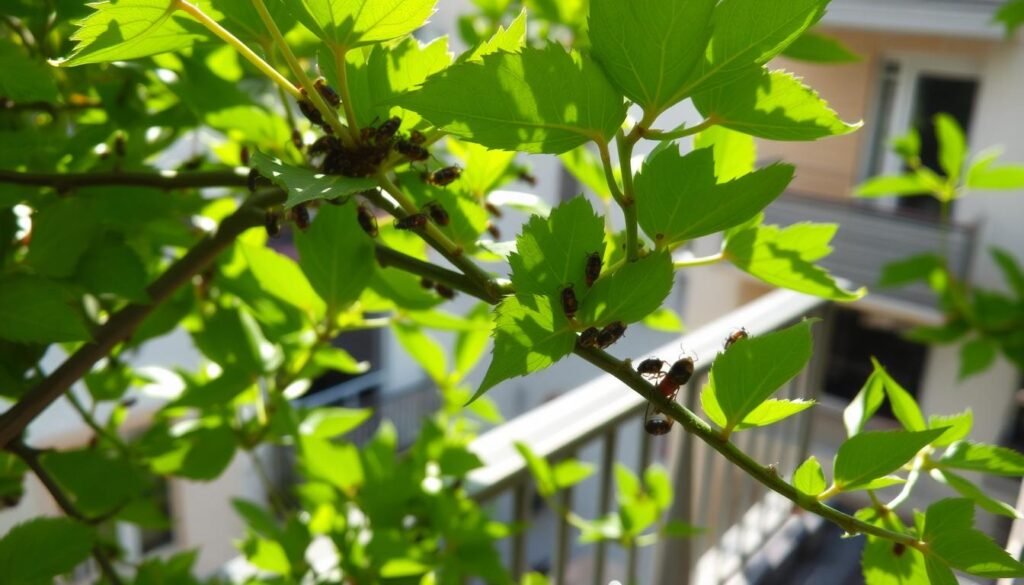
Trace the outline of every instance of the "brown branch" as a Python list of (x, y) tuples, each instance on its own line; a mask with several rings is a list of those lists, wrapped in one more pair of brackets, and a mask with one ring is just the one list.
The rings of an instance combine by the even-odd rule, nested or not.
[(121, 172), (55, 173), (34, 173), (4, 170), (0, 170), (0, 183), (6, 183), (54, 188), (60, 190), (98, 186), (128, 186), (149, 187), (168, 190), (179, 189), (221, 187), (241, 187), (247, 185), (247, 169), (241, 168), (228, 170), (187, 172), (166, 171), (160, 172)]
[(49, 375), (24, 394), (18, 402), (0, 417), (0, 447), (7, 446), (20, 435), (32, 420), (62, 395), (118, 344), (128, 339), (147, 316), (196, 274), (201, 272), (245, 230), (265, 223), (265, 207), (282, 203), (284, 199), (283, 192), (273, 190), (259, 193), (222, 222), (216, 233), (203, 239), (172, 265), (146, 289), (152, 302), (144, 304), (132, 304), (120, 310), (95, 332), (93, 341), (82, 346)]

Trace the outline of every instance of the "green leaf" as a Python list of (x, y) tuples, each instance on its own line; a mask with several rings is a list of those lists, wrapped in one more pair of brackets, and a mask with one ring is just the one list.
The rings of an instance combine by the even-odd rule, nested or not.
[(755, 408), (736, 426), (736, 430), (743, 430), (751, 428), (769, 426), (808, 409), (817, 403), (813, 400), (800, 400), (768, 399)]
[(310, 283), (327, 305), (327, 315), (332, 315), (346, 308), (358, 298), (369, 283), (375, 268), (374, 244), (369, 236), (358, 227), (355, 205), (350, 203), (342, 206), (323, 206), (308, 229), (295, 235), (295, 241), (300, 257), (300, 265)]
[(974, 471), (1003, 476), (1024, 476), (1024, 455), (1012, 449), (967, 441), (960, 441), (953, 444), (947, 449), (939, 463), (941, 467)]
[(724, 0), (717, 5), (713, 17), (713, 31), (705, 61), (691, 72), (690, 79), (677, 95), (683, 97), (718, 87), (750, 71), (753, 66), (762, 65), (780, 53), (822, 17), (829, 0), (792, 0), (788, 1), (740, 0)]
[(673, 501), (673, 492), (672, 481), (665, 467), (657, 463), (648, 466), (644, 471), (644, 483), (646, 492), (654, 501), (660, 509), (667, 510)]
[(972, 502), (967, 499), (945, 499), (931, 505), (927, 508), (923, 538), (928, 545), (928, 552), (952, 568), (958, 569), (974, 575), (991, 578), (1024, 576), (1024, 565), (1014, 559), (985, 534), (973, 528), (974, 511)]
[(800, 465), (794, 473), (793, 480), (793, 485), (800, 491), (808, 495), (816, 497), (826, 489), (826, 481), (820, 464), (814, 456), (810, 456), (805, 462)]
[(553, 470), (547, 461), (543, 458), (535, 454), (529, 446), (525, 443), (516, 441), (514, 445), (517, 450), (522, 456), (526, 462), (528, 468), (536, 484), (537, 490), (542, 496), (547, 497), (555, 493), (558, 489)]
[(960, 356), (960, 367), (958, 378), (962, 381), (969, 377), (987, 370), (994, 363), (1000, 347), (994, 340), (986, 338), (976, 338), (967, 342), (961, 347)]
[[(516, 53), (526, 45), (527, 35), (527, 12), (525, 7), (507, 27), (499, 26), (491, 38), (481, 43), (472, 50), (460, 57), (458, 61), (478, 61), (485, 55), (500, 52)], [(501, 9), (498, 14), (503, 13), (505, 9)]]
[(350, 444), (335, 444), (326, 439), (308, 436), (301, 436), (299, 440), (302, 467), (310, 478), (322, 479), (344, 492), (350, 492), (363, 484), (364, 480), (363, 468), (358, 449)]
[(71, 37), (77, 44), (69, 57), (61, 62), (61, 66), (75, 66), (87, 64), (134, 59), (182, 49), (192, 46), (195, 42), (207, 39), (209, 35), (204, 27), (187, 15), (176, 10), (176, 5), (168, 0), (108, 0), (94, 4), (95, 11), (79, 24), (77, 29)]
[(163, 475), (173, 475), (201, 481), (209, 481), (218, 478), (231, 461), (235, 452), (235, 436), (227, 426), (205, 427), (194, 427), (180, 423), (175, 429), (160, 442), (159, 448), (149, 454), (149, 462), (154, 472)]
[(59, 94), (49, 67), (45, 63), (33, 59), (25, 54), (25, 50), (7, 39), (0, 39), (0, 67), (4, 71), (4, 75), (0, 77), (0, 95), (15, 102), (56, 102)]
[[(866, 538), (862, 561), (863, 573), (866, 585), (930, 585), (927, 577), (924, 556), (916, 549), (895, 543), (889, 540), (865, 534)], [(898, 514), (887, 513), (882, 516), (875, 507), (861, 509), (855, 517), (877, 527), (906, 534), (906, 529)]]
[(302, 0), (288, 3), (295, 17), (306, 27), (324, 41), (340, 48), (350, 49), (364, 45), (386, 41), (404, 36), (419, 28), (434, 13), (436, 0), (353, 0), (341, 2), (334, 0)]
[(472, 322), (481, 322), (480, 326), (469, 328), (458, 333), (456, 337), (454, 350), (455, 372), (459, 377), (464, 377), (476, 366), (489, 342), (491, 331), (491, 324), (489, 316), (489, 306), (485, 303), (480, 303), (467, 314), (467, 318)]
[(291, 571), (291, 565), (284, 547), (278, 542), (253, 536), (249, 536), (239, 547), (248, 562), (254, 567), (273, 574), (286, 575)]
[(565, 169), (571, 174), (585, 187), (589, 189), (601, 199), (607, 201), (612, 198), (612, 193), (607, 181), (602, 163), (591, 151), (587, 144), (559, 155)]
[[(223, 20), (222, 24), (235, 34), (252, 43), (251, 45), (264, 46), (274, 41), (271, 35), (251, 0), (210, 0), (212, 10), (207, 13), (218, 20)], [(297, 23), (288, 10), (287, 3), (274, 1), (264, 3), (272, 19), (277, 25), (281, 32), (287, 34)]]
[(934, 186), (918, 173), (911, 174), (880, 176), (869, 179), (857, 187), (855, 195), (859, 197), (869, 198), (899, 196), (930, 195)]
[(946, 113), (939, 113), (934, 118), (935, 130), (939, 148), (938, 156), (940, 165), (951, 182), (957, 183), (966, 160), (967, 150), (966, 140), (963, 130), (955, 118)]
[(685, 331), (685, 327), (681, 319), (677, 313), (671, 309), (665, 307), (661, 307), (648, 315), (643, 320), (643, 324), (647, 327), (655, 331), (670, 333), (681, 333)]
[(33, 227), (32, 240), (26, 260), (39, 275), (57, 278), (71, 276), (75, 271), (81, 257), (89, 248), (99, 232), (99, 222), (94, 209), (88, 200), (76, 197), (61, 199), (54, 203), (39, 210), (33, 218)]
[[(558, 45), (549, 45), (543, 49), (525, 48), (519, 53), (496, 53), (484, 56), (481, 62), (457, 64), (428, 79), (420, 90), (400, 97), (395, 103), (418, 113), (439, 128), (466, 140), (496, 149), (556, 154), (568, 151), (590, 140), (609, 142), (626, 116), (624, 102), (589, 57), (568, 53)], [(480, 88), (487, 88), (487, 99), (481, 99)]]
[(781, 53), (785, 57), (792, 59), (814, 63), (829, 63), (834, 64), (860, 62), (861, 58), (858, 54), (854, 53), (839, 40), (833, 37), (814, 32), (807, 31), (798, 38)]
[(332, 439), (348, 433), (361, 425), (371, 418), (373, 413), (371, 409), (356, 409), (336, 407), (318, 407), (310, 412), (299, 426), (299, 431), (302, 435), (320, 439)]
[(946, 431), (940, 438), (933, 442), (933, 445), (937, 447), (944, 447), (966, 438), (970, 433), (973, 426), (973, 414), (970, 408), (961, 413), (950, 415), (933, 415), (929, 417), (928, 424), (928, 428), (934, 428), (947, 427)]
[(288, 192), (288, 196), (285, 205), (286, 209), (301, 203), (319, 200), (331, 200), (349, 197), (354, 194), (376, 187), (376, 183), (372, 179), (347, 177), (339, 175), (324, 175), (308, 169), (288, 165), (275, 158), (269, 157), (259, 152), (251, 154), (251, 164), (261, 175)]
[(479, 397), (499, 382), (538, 371), (548, 367), (573, 351), (577, 336), (569, 329), (567, 320), (561, 307), (554, 308), (550, 299), (536, 295), (516, 297), (506, 297), (496, 309), (496, 324), (494, 332), (494, 345), (491, 364), (474, 398)]
[(793, 178), (794, 168), (788, 165), (773, 165), (726, 183), (719, 183), (714, 174), (713, 149), (699, 149), (682, 156), (675, 147), (662, 150), (646, 161), (635, 180), (636, 200), (639, 224), (659, 248), (668, 248), (680, 242), (715, 233), (742, 224), (755, 216), (780, 195)]
[(259, 535), (272, 540), (280, 540), (283, 536), (283, 532), (275, 518), (263, 507), (255, 503), (239, 498), (232, 498), (231, 503), (236, 512), (244, 519), (247, 526)]
[(568, 488), (582, 482), (592, 475), (595, 470), (594, 465), (574, 459), (569, 459), (558, 463), (552, 468), (552, 473), (554, 484), (560, 490)]
[(204, 383), (188, 383), (185, 390), (180, 397), (171, 403), (175, 407), (190, 407), (205, 409), (228, 404), (244, 391), (252, 387), (253, 383), (251, 377), (242, 370), (236, 370), (232, 369), (225, 372), (216, 378), (209, 380)]
[(685, 2), (670, 0), (636, 0), (629, 2), (618, 0), (593, 0), (590, 7), (589, 32), (592, 54), (611, 80), (629, 99), (649, 112), (661, 112), (678, 100), (677, 94), (687, 83), (691, 72), (702, 58), (711, 34), (711, 17), (716, 0), (697, 0)]
[(731, 181), (754, 172), (757, 153), (755, 141), (752, 136), (715, 125), (697, 134), (694, 138), (694, 150), (712, 147), (715, 166), (714, 173), (719, 183)]
[[(666, 252), (657, 252), (649, 255), (635, 262), (625, 264), (613, 273), (599, 278), (592, 288), (582, 298), (576, 319), (586, 325), (602, 326), (617, 321), (632, 323), (640, 320), (660, 307), (669, 294), (674, 283), (674, 271), (670, 255)], [(579, 288), (577, 295), (581, 296), (584, 290)]]
[(835, 224), (798, 223), (782, 229), (773, 225), (749, 226), (729, 235), (725, 247), (726, 257), (740, 269), (770, 284), (828, 299), (843, 301), (857, 300), (867, 293), (863, 288), (851, 292), (840, 287), (827, 271), (812, 263), (831, 252), (829, 244), (837, 229)]
[(714, 393), (726, 419), (725, 429), (733, 430), (784, 384), (795, 376), (805, 367), (811, 356), (812, 338), (810, 330), (812, 321), (804, 321), (787, 329), (740, 341), (734, 344), (716, 359), (712, 366), (709, 385), (714, 386)]
[(32, 276), (22, 275), (11, 275), (0, 279), (0, 338), (20, 342), (33, 342), (42, 343), (80, 341), (89, 339), (90, 335), (78, 311), (74, 308), (71, 296), (56, 282)]
[(965, 186), (972, 189), (982, 189), (1007, 190), (1024, 188), (1024, 165), (1016, 164), (994, 166), (1001, 153), (1000, 149), (991, 149), (978, 155), (968, 169)]
[(146, 288), (149, 280), (145, 265), (134, 250), (124, 242), (108, 237), (101, 240), (90, 248), (83, 256), (78, 266), (76, 280), (95, 294), (112, 294), (134, 302), (146, 302), (149, 298)]
[(242, 308), (225, 308), (219, 310), (203, 322), (203, 331), (193, 332), (193, 339), (197, 348), (212, 361), (225, 368), (230, 367), (235, 368), (247, 374), (255, 374), (263, 372), (265, 367), (261, 346), (265, 340), (258, 324), (249, 312)]
[(417, 171), (399, 174), (403, 190), (412, 198), (420, 209), (432, 202), (439, 204), (447, 212), (450, 222), (448, 226), (436, 226), (465, 251), (475, 250), (477, 240), (487, 227), (489, 220), (488, 212), (480, 205), (478, 200), (466, 193), (462, 184), (457, 184), (444, 188), (428, 184), (421, 179)]
[(411, 559), (388, 559), (383, 565), (380, 570), (381, 577), (389, 579), (393, 578), (412, 577), (424, 574), (432, 570), (432, 567)]
[(508, 258), (512, 271), (511, 280), (518, 294), (539, 294), (556, 296), (564, 287), (572, 285), (579, 294), (586, 289), (584, 272), (587, 255), (604, 250), (604, 224), (601, 218), (595, 214), (589, 202), (584, 197), (575, 197), (555, 208), (546, 220), (538, 216), (532, 216), (517, 239), (517, 251)]
[(912, 256), (908, 258), (888, 263), (883, 268), (882, 273), (879, 279), (878, 286), (885, 287), (899, 286), (919, 281), (928, 281), (936, 271), (945, 271), (945, 262), (942, 257), (931, 253)]
[(463, 189), (475, 198), (479, 200), (506, 181), (510, 173), (509, 169), (516, 156), (514, 152), (491, 150), (476, 144), (462, 142), (450, 137), (447, 141), (447, 148), (456, 157), (462, 161), (463, 171), (459, 181)]
[(896, 381), (874, 357), (872, 357), (873, 371), (858, 394), (844, 412), (844, 419), (849, 437), (857, 434), (881, 405), (884, 396), (888, 397), (894, 414), (906, 430), (919, 431), (929, 428), (914, 397)]
[(990, 252), (995, 262), (1000, 268), (1007, 283), (1019, 299), (1024, 300), (1024, 269), (1009, 252), (998, 248), (991, 248)]
[(1010, 0), (999, 7), (992, 20), (1003, 23), (1006, 28), (1006, 35), (1009, 39), (1016, 29), (1020, 27), (1024, 22), (1024, 0)]
[(353, 356), (343, 349), (331, 346), (325, 347), (322, 346), (317, 348), (313, 356), (313, 364), (319, 367), (324, 368), (346, 374), (359, 374), (367, 372), (371, 364), (365, 361), (358, 361)]
[(941, 435), (945, 429), (933, 429), (922, 431), (906, 431), (862, 432), (850, 438), (840, 446), (834, 464), (834, 482), (842, 490), (846, 491), (860, 488), (871, 481), (893, 473), (914, 457), (919, 451)]
[(893, 475), (886, 475), (844, 490), (845, 491), (870, 490), (877, 490), (906, 483), (906, 479)]
[(47, 453), (41, 457), (41, 463), (63, 489), (80, 512), (89, 517), (99, 517), (113, 512), (131, 500), (142, 496), (147, 484), (142, 474), (125, 459), (111, 457), (92, 449), (55, 452)]
[(814, 90), (803, 84), (800, 79), (785, 71), (761, 69), (730, 84), (694, 95), (694, 105), (704, 117), (716, 120), (718, 124), (736, 131), (771, 140), (808, 141), (850, 133), (860, 127), (862, 123), (850, 124), (843, 121)]
[(0, 541), (0, 566), (4, 567), (4, 578), (8, 583), (23, 585), (42, 585), (50, 583), (58, 576), (69, 572), (88, 558), (93, 544), (93, 534), (89, 528), (68, 518), (47, 518), (41, 517), (13, 526)]
[(262, 290), (302, 310), (314, 319), (324, 314), (325, 304), (316, 293), (300, 267), (294, 260), (269, 248), (239, 242), (239, 248), (256, 280)]
[(946, 484), (963, 496), (973, 501), (980, 507), (994, 514), (1005, 516), (1016, 519), (1024, 517), (1013, 506), (990, 497), (979, 487), (965, 478), (948, 470), (933, 469), (930, 473), (935, 480)]
[(445, 350), (439, 343), (424, 333), (420, 327), (402, 322), (395, 322), (392, 327), (397, 339), (403, 348), (424, 370), (437, 384), (442, 385), (446, 382), (448, 375), (448, 365)]

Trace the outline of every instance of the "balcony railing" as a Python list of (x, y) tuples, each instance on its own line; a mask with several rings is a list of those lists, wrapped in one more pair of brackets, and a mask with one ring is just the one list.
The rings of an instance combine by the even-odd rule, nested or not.
[(934, 307), (936, 302), (935, 294), (924, 284), (898, 288), (880, 288), (875, 286), (886, 264), (921, 253), (936, 253), (946, 247), (953, 273), (963, 280), (969, 274), (976, 233), (974, 226), (955, 224), (948, 226), (904, 214), (876, 209), (850, 202), (787, 194), (766, 209), (766, 222), (786, 225), (805, 221), (840, 224), (840, 228), (833, 242), (834, 253), (820, 261), (821, 265), (841, 277), (859, 285), (867, 285), (871, 290), (871, 294), (928, 308)]
[[(517, 576), (527, 570), (549, 568), (554, 583), (607, 583), (611, 578), (630, 583), (718, 583), (755, 569), (754, 554), (787, 523), (793, 506), (785, 499), (773, 495), (708, 448), (676, 428), (668, 436), (652, 437), (641, 430), (645, 401), (611, 376), (600, 377), (482, 435), (471, 446), (486, 465), (470, 474), (468, 486), (475, 498), (490, 506), (496, 518), (529, 526), (511, 538), (504, 551), (506, 563)], [(529, 472), (513, 444), (520, 440), (551, 461), (574, 457), (596, 463), (596, 473), (585, 482), (560, 494), (560, 505), (592, 519), (610, 512), (613, 499), (613, 461), (619, 461), (641, 471), (652, 461), (664, 463), (673, 479), (676, 497), (671, 517), (707, 528), (703, 536), (693, 539), (666, 541), (653, 548), (622, 550), (613, 544), (576, 545), (569, 525), (560, 518), (536, 508)], [(825, 302), (785, 290), (771, 293), (651, 353), (671, 360), (683, 350), (698, 354), (697, 372), (680, 399), (694, 409), (710, 364), (730, 330), (741, 325), (755, 335), (777, 329), (827, 309)], [(791, 472), (807, 453), (812, 417), (798, 416), (768, 429), (747, 431), (737, 435), (738, 444), (764, 464), (775, 464), (784, 475)], [(814, 398), (821, 378), (820, 360), (780, 392), (785, 397)]]

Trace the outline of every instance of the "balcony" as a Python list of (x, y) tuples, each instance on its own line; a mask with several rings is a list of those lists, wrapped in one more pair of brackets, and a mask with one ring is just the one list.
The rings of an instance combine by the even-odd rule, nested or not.
[(917, 34), (995, 40), (1002, 38), (1004, 32), (1001, 27), (992, 23), (993, 16), (1002, 2), (997, 0), (837, 0), (830, 5), (829, 11), (823, 19), (823, 24), (840, 27), (906, 34)]

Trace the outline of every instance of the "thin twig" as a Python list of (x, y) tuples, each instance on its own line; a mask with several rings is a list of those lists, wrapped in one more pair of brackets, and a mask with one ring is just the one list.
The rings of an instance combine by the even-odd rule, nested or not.
[(169, 190), (178, 189), (225, 187), (241, 187), (247, 184), (247, 169), (240, 167), (235, 169), (214, 171), (180, 172), (175, 171), (113, 172), (59, 173), (35, 173), (4, 170), (0, 170), (0, 183), (6, 183), (55, 188), (59, 190), (99, 186), (127, 186), (150, 187)]

